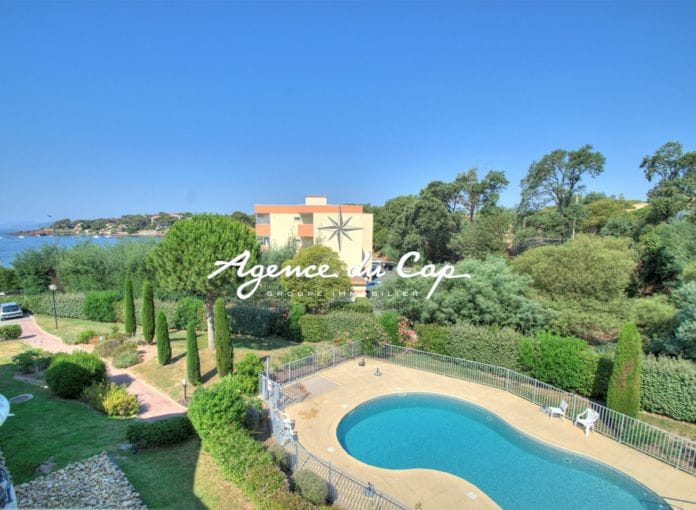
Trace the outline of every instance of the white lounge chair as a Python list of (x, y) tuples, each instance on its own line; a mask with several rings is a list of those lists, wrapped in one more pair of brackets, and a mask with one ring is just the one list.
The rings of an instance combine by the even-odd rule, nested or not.
[(546, 411), (550, 419), (554, 416), (560, 416), (564, 421), (569, 404), (565, 400), (561, 400), (559, 407), (548, 407)]
[(585, 434), (588, 437), (590, 429), (594, 429), (595, 424), (599, 418), (599, 413), (588, 407), (586, 410), (576, 416), (575, 424), (579, 423), (584, 426)]

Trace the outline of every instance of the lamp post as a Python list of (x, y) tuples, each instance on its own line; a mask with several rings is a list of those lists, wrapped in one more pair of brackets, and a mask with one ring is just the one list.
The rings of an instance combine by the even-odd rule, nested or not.
[(184, 377), (184, 379), (182, 379), (182, 383), (184, 394), (184, 403), (187, 403), (187, 381)]
[(55, 326), (56, 329), (58, 329), (57, 314), (56, 308), (55, 293), (56, 289), (57, 291), (57, 286), (54, 284), (50, 284), (48, 288), (52, 292), (53, 310)]

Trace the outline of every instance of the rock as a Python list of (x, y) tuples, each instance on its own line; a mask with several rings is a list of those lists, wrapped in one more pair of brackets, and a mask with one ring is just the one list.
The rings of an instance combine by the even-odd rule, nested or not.
[(55, 466), (55, 465), (53, 461), (53, 457), (50, 457), (50, 458), (40, 465), (38, 467), (35, 472), (36, 475), (46, 474), (51, 472)]
[(146, 508), (140, 497), (121, 470), (104, 452), (83, 461), (71, 464), (59, 470), (36, 479), (32, 481), (15, 487), (19, 508), (125, 508), (141, 510)]

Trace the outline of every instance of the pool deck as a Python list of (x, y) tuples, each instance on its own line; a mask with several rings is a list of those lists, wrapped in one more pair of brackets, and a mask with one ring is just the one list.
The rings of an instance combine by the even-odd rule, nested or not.
[[(287, 407), (286, 411), (294, 420), (299, 441), (310, 451), (364, 482), (372, 482), (376, 488), (398, 499), (412, 508), (420, 502), (422, 510), (471, 509), (500, 508), (485, 493), (471, 483), (447, 473), (425, 469), (393, 470), (378, 468), (356, 460), (343, 449), (336, 436), (336, 429), (342, 417), (359, 404), (375, 397), (402, 392), (431, 392), (459, 398), (484, 407), (524, 433), (555, 446), (598, 460), (627, 474), (661, 496), (675, 509), (696, 509), (696, 478), (602, 435), (593, 433), (587, 438), (580, 427), (573, 427), (571, 420), (549, 419), (537, 405), (503, 391), (482, 385), (368, 358), (366, 366), (359, 368), (357, 360), (349, 361), (328, 369), (300, 382), (309, 394), (301, 401)], [(378, 366), (383, 374), (380, 378), (372, 374)]]

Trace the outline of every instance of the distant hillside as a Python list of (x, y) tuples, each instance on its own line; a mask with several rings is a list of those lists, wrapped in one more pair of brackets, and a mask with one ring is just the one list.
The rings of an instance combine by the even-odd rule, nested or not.
[[(67, 218), (56, 221), (48, 226), (26, 231), (14, 232), (18, 235), (50, 235), (54, 233), (58, 235), (95, 235), (104, 236), (147, 235), (156, 236), (163, 235), (172, 224), (179, 220), (190, 217), (194, 214), (188, 212), (180, 213), (173, 213), (161, 212), (156, 214), (136, 214), (126, 215), (116, 218), (79, 219), (73, 220)], [(253, 225), (255, 217), (236, 210), (230, 216), (234, 219)]]

